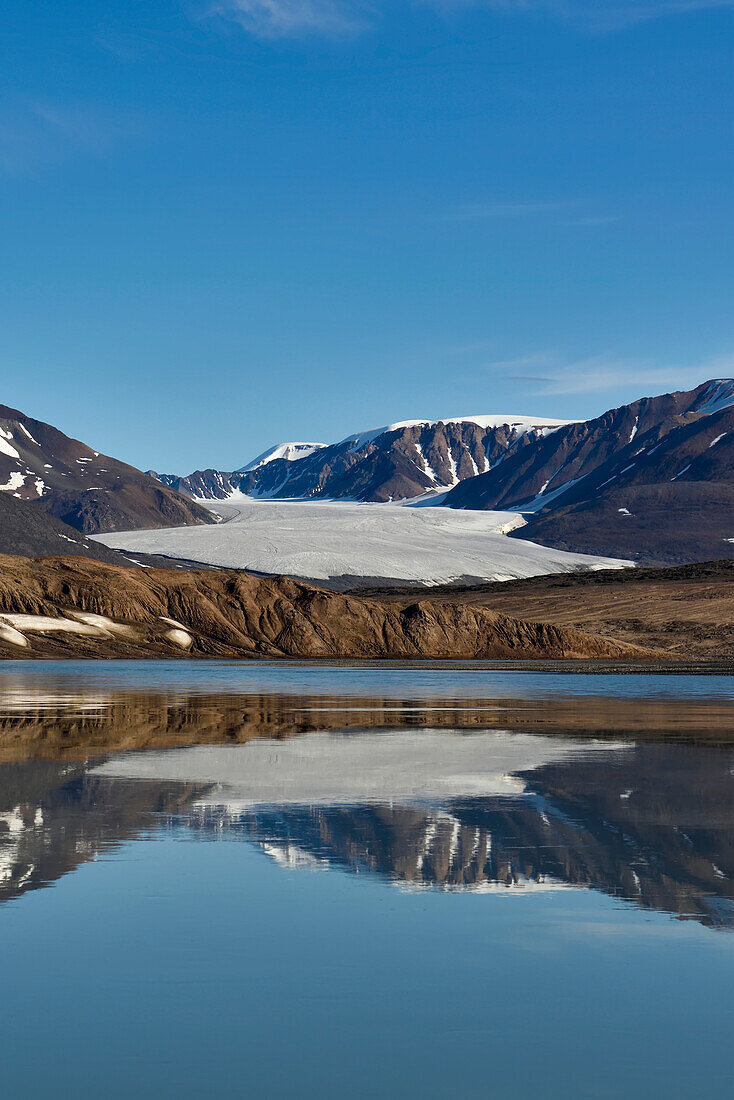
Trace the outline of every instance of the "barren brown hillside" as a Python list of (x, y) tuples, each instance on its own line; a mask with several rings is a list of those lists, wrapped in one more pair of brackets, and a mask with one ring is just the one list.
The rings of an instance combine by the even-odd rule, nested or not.
[(61, 656), (226, 656), (346, 659), (379, 658), (482, 659), (597, 658), (632, 660), (661, 656), (634, 644), (541, 622), (524, 621), (495, 611), (490, 602), (459, 599), (416, 599), (415, 593), (401, 603), (325, 591), (285, 578), (267, 578), (229, 570), (134, 569), (73, 558), (29, 559), (0, 556), (0, 651), (4, 657)]
[[(577, 629), (662, 650), (672, 659), (709, 659), (734, 658), (734, 561), (719, 561), (667, 568), (596, 572), (548, 576), (472, 587), (441, 586), (428, 590), (421, 597), (424, 602), (454, 600), (465, 606), (486, 605), (503, 614), (533, 620), (540, 619), (560, 627)], [(410, 590), (369, 590), (369, 597), (400, 604), (411, 598)]]

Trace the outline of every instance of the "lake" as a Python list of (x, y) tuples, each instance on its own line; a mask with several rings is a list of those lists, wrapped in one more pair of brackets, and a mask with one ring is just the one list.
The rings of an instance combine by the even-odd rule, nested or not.
[(111, 661), (107, 662), (0, 662), (0, 981), (2, 985), (2, 1093), (7, 1096), (490, 1097), (503, 1098), (722, 1097), (734, 1091), (730, 1041), (734, 1003), (734, 676), (565, 672), (551, 666), (430, 665)]

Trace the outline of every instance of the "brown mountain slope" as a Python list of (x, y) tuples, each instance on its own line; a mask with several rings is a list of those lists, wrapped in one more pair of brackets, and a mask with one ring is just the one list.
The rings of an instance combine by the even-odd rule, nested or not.
[[(177, 686), (175, 690), (139, 691), (96, 689), (94, 708), (70, 707), (63, 693), (40, 699), (35, 707), (33, 692), (21, 692), (21, 704), (0, 709), (0, 763), (33, 759), (82, 760), (93, 754), (205, 744), (243, 743), (259, 738), (283, 738), (315, 731), (378, 728), (514, 729), (572, 737), (623, 735), (638, 740), (684, 741), (694, 736), (699, 743), (731, 744), (734, 737), (734, 699), (707, 700), (704, 708), (697, 699), (568, 695), (549, 703), (547, 698), (514, 698), (499, 694), (461, 699), (450, 696), (432, 696), (428, 710), (417, 706), (415, 694), (402, 697), (394, 694), (356, 695), (257, 692), (245, 689), (234, 694), (185, 690)], [(12, 683), (6, 672), (4, 684)]]
[(265, 578), (234, 571), (143, 570), (94, 563), (82, 558), (28, 559), (0, 557), (0, 651), (3, 656), (251, 656), (342, 659), (603, 658), (636, 660), (656, 655), (646, 649), (569, 629), (511, 618), (475, 603), (410, 601), (402, 605), (323, 591), (285, 578)]
[[(609, 571), (547, 576), (471, 587), (442, 586), (422, 592), (422, 600), (453, 601), (490, 606), (506, 615), (529, 619), (541, 618), (556, 625), (600, 634), (663, 650), (673, 659), (734, 659), (734, 561), (724, 560), (668, 568)], [(373, 589), (360, 595), (388, 602), (403, 602), (410, 598), (410, 591), (402, 589)]]
[(557, 548), (625, 557), (646, 564), (674, 563), (734, 556), (734, 493), (734, 380), (712, 380), (694, 389), (645, 399), (611, 410), (592, 420), (564, 426), (527, 449), (509, 454), (495, 469), (460, 483), (447, 496), (445, 505), (458, 508), (516, 510), (524, 514), (528, 524), (513, 534)]
[[(52, 426), (29, 417), (15, 409), (0, 405), (0, 491), (17, 499), (29, 501), (40, 510), (85, 534), (124, 529), (164, 527), (214, 522), (211, 514), (174, 490), (160, 484), (133, 467), (95, 451), (82, 442), (68, 437)], [(0, 530), (0, 550), (6, 551)], [(36, 555), (45, 551), (40, 546), (35, 549)]]

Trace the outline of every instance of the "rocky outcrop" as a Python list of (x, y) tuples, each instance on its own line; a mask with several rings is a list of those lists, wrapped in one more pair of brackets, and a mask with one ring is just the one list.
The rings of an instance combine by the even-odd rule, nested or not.
[(328, 592), (285, 578), (264, 578), (236, 571), (145, 570), (98, 564), (79, 558), (35, 559), (0, 558), (0, 651), (6, 656), (76, 655), (116, 656), (248, 656), (340, 659), (605, 658), (631, 660), (652, 656), (650, 651), (634, 645), (540, 622), (529, 622), (493, 612), (490, 606), (446, 601), (387, 602)]

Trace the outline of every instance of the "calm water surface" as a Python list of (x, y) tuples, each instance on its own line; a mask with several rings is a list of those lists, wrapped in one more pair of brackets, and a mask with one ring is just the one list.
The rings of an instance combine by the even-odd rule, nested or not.
[(467, 668), (158, 662), (0, 663), (0, 984), (2, 992), (2, 1096), (498, 1097), (722, 1097), (734, 1092), (731, 1046), (734, 969), (734, 679), (726, 676), (596, 676)]

